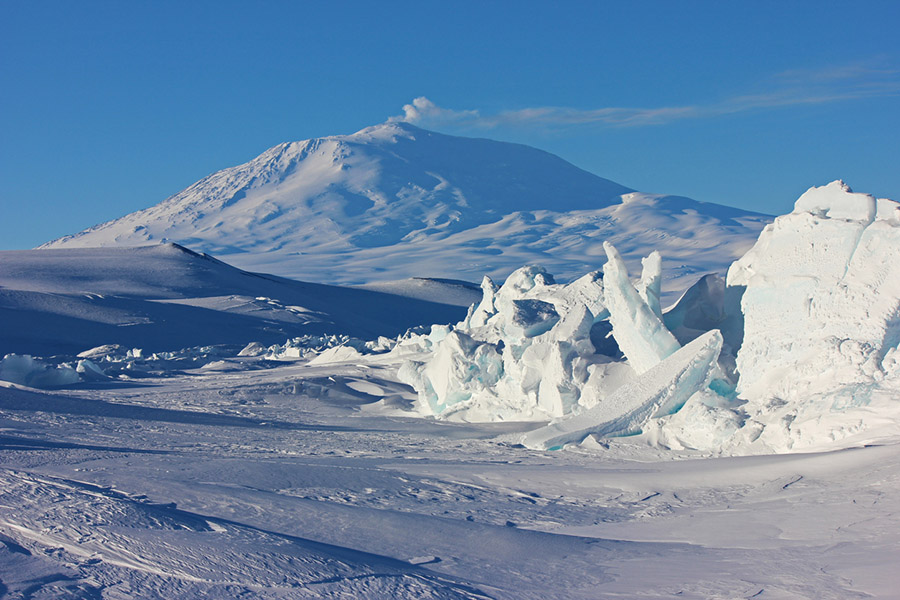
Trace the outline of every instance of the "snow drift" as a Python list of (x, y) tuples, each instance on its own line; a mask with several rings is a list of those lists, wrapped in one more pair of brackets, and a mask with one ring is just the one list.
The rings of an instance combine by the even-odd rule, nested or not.
[(854, 193), (841, 181), (807, 191), (797, 202), (794, 210), (765, 228), (755, 246), (729, 268), (727, 282), (713, 276), (703, 278), (665, 313), (660, 308), (661, 261), (657, 253), (645, 258), (641, 278), (633, 284), (621, 256), (611, 244), (604, 244), (608, 260), (603, 270), (562, 286), (540, 267), (520, 268), (499, 289), (485, 277), (482, 303), (472, 306), (466, 319), (452, 327), (433, 327), (430, 334), (406, 341), (393, 351), (407, 357), (399, 376), (418, 391), (420, 411), (440, 418), (471, 421), (530, 420), (552, 422), (524, 436), (523, 443), (534, 448), (553, 448), (594, 436), (641, 435), (650, 443), (673, 447), (720, 451), (783, 451), (900, 432), (900, 206), (895, 202)]

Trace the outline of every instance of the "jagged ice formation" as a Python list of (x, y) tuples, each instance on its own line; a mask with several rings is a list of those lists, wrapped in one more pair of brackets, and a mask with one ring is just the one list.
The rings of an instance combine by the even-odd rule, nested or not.
[(515, 420), (552, 421), (524, 436), (523, 443), (536, 448), (554, 448), (595, 436), (641, 435), (649, 444), (726, 452), (781, 451), (824, 447), (837, 441), (900, 433), (900, 209), (896, 202), (854, 193), (841, 181), (805, 192), (792, 211), (765, 228), (755, 246), (729, 268), (727, 282), (713, 275), (704, 277), (667, 311), (660, 310), (661, 259), (657, 252), (644, 259), (641, 279), (634, 285), (616, 248), (606, 242), (607, 261), (602, 274), (594, 272), (562, 286), (540, 267), (519, 268), (499, 289), (487, 277), (482, 285), (484, 299), (456, 326), (433, 327), (431, 334), (408, 340), (393, 350), (408, 357), (399, 375), (419, 392), (421, 411), (439, 418), (476, 421)]

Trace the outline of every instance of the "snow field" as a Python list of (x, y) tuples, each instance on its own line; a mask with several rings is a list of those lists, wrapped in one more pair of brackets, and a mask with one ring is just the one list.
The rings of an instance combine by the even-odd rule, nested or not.
[[(697, 453), (655, 450), (626, 438), (608, 440), (606, 448), (589, 440), (564, 452), (540, 452), (496, 440), (529, 429), (528, 424), (469, 424), (422, 420), (369, 393), (377, 386), (412, 401), (415, 397), (391, 378), (395, 362), (385, 353), (364, 364), (343, 361), (311, 366), (304, 358), (265, 369), (189, 370), (179, 375), (93, 390), (41, 392), (8, 388), (0, 396), (0, 578), (8, 593), (74, 597), (234, 597), (242, 594), (265, 598), (350, 597), (387, 598), (668, 598), (798, 597), (839, 598), (889, 597), (897, 554), (900, 458), (895, 444), (826, 453), (695, 460)], [(328, 380), (336, 394), (323, 394), (316, 384)]]

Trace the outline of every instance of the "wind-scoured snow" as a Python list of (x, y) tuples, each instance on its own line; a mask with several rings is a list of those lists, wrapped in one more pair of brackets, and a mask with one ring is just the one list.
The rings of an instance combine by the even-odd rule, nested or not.
[(410, 396), (377, 361), (311, 366), (303, 362), (247, 371), (187, 371), (178, 377), (148, 378), (137, 384), (59, 393), (0, 387), (0, 581), (8, 597), (115, 598), (489, 598), (508, 600), (627, 598), (812, 598), (834, 600), (890, 597), (894, 590), (900, 526), (900, 457), (894, 444), (816, 454), (701, 459), (689, 452), (657, 451), (619, 439), (560, 452), (542, 452), (493, 441), (494, 435), (515, 433), (516, 424), (466, 425), (392, 416), (384, 399)]
[(633, 270), (641, 257), (658, 248), (667, 259), (667, 294), (684, 291), (700, 273), (723, 273), (730, 262), (745, 252), (770, 217), (681, 197), (643, 194), (582, 170), (549, 153), (521, 145), (443, 135), (393, 121), (350, 134), (277, 145), (248, 163), (212, 174), (157, 205), (46, 244), (46, 248), (137, 246), (170, 241), (217, 256), (240, 268), (310, 281), (340, 284), (360, 284), (423, 277), (479, 281), (484, 274), (499, 280), (524, 264), (540, 264), (566, 281), (599, 268), (604, 260), (603, 241), (615, 243)]

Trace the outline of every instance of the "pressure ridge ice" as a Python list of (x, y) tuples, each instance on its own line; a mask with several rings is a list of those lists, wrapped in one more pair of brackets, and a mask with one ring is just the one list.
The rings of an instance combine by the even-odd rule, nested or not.
[(704, 277), (664, 314), (659, 308), (661, 261), (656, 252), (645, 258), (641, 277), (634, 285), (617, 250), (607, 242), (604, 273), (594, 272), (564, 286), (538, 266), (515, 271), (500, 288), (485, 277), (482, 301), (456, 326), (434, 326), (429, 334), (408, 339), (393, 350), (406, 358), (398, 375), (418, 391), (420, 411), (444, 419), (468, 421), (527, 420), (552, 422), (520, 440), (532, 448), (553, 448), (582, 441), (587, 436), (641, 435), (650, 443), (671, 447), (729, 452), (813, 449), (836, 441), (900, 434), (900, 205), (853, 192), (841, 181), (806, 191), (792, 211), (765, 228), (755, 246), (730, 267), (726, 283), (714, 276)]

